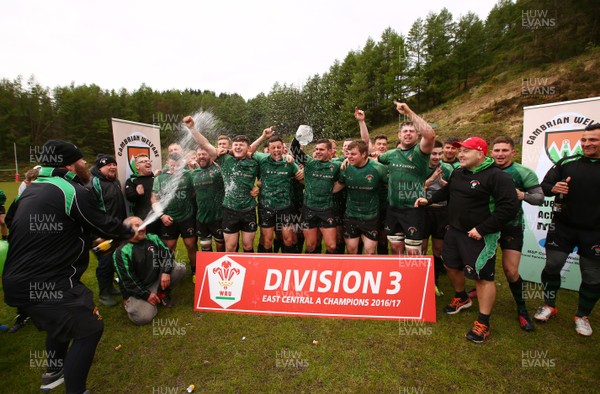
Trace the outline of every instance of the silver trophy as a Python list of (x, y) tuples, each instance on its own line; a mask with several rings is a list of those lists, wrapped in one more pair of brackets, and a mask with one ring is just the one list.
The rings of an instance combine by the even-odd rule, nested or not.
[(300, 125), (295, 135), (296, 141), (297, 139), (299, 143), (304, 146), (308, 145), (313, 139), (313, 131), (311, 127), (307, 125)]

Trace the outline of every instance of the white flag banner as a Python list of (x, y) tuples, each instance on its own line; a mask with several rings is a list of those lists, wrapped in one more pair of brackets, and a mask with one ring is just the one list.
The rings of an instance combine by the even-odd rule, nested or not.
[[(582, 153), (580, 139), (585, 128), (589, 125), (600, 121), (600, 97), (586, 99), (524, 107), (522, 164), (535, 172), (541, 182), (551, 167), (563, 157), (578, 153)], [(551, 224), (554, 197), (546, 197), (542, 206), (533, 206), (523, 202), (525, 221), (524, 243), (519, 271), (524, 280), (541, 283), (541, 273), (545, 265), (545, 242), (548, 229)], [(579, 290), (581, 279), (579, 267), (579, 259), (575, 250), (570, 255), (561, 273), (562, 281), (562, 287), (574, 290)]]
[(152, 167), (153, 171), (161, 168), (160, 126), (146, 124), (113, 118), (112, 119), (113, 136), (115, 151), (115, 156), (118, 167), (118, 175), (123, 191), (124, 189), (125, 181), (133, 175), (137, 173), (134, 161), (136, 155), (143, 153), (147, 155), (152, 162)]

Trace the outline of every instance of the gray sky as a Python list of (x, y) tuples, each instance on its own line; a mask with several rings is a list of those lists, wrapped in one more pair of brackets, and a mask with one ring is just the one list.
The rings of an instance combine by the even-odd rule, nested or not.
[(300, 86), (309, 76), (326, 72), (336, 59), (342, 60), (349, 51), (361, 49), (369, 37), (377, 41), (388, 26), (405, 35), (415, 20), (447, 7), (455, 19), (471, 10), (484, 20), (497, 0), (421, 0), (417, 1), (367, 0), (319, 0), (289, 1), (285, 0), (211, 1), (140, 1), (38, 0), (4, 1), (0, 8), (0, 78), (14, 79), (21, 74), (26, 81), (32, 74), (43, 86), (53, 87), (74, 84), (95, 84), (104, 89), (121, 89), (136, 90), (143, 83), (156, 90), (188, 88), (240, 94), (248, 100), (261, 92), (268, 93), (275, 81)]

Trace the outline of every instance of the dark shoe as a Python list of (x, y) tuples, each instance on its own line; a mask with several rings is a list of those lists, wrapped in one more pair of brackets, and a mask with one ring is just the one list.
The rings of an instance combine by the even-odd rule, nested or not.
[(110, 295), (114, 295), (119, 296), (121, 295), (121, 293), (119, 289), (114, 287), (112, 284), (109, 288)]
[(519, 325), (521, 329), (527, 332), (535, 331), (534, 330), (534, 326), (532, 321), (527, 311), (523, 311), (518, 313)]
[(466, 309), (471, 307), (472, 306), (472, 302), (470, 298), (465, 299), (467, 300), (462, 300), (458, 297), (456, 297), (452, 299), (452, 301), (444, 308), (444, 312), (448, 314), (455, 314), (459, 312), (463, 309)]
[(40, 390), (44, 391), (48, 391), (57, 387), (64, 382), (64, 372), (62, 368), (60, 371), (54, 372), (51, 373), (47, 372), (42, 375), (41, 382)]
[(14, 333), (24, 327), (29, 320), (31, 318), (27, 315), (25, 314), (18, 314), (15, 319), (15, 322), (13, 326), (9, 328), (7, 332), (10, 333)]
[(112, 296), (110, 291), (110, 287), (106, 287), (100, 289), (99, 301), (102, 305), (111, 307), (117, 305), (118, 303)]
[(476, 320), (473, 327), (466, 335), (466, 339), (472, 342), (477, 343), (483, 343), (490, 333), (489, 326), (483, 324)]

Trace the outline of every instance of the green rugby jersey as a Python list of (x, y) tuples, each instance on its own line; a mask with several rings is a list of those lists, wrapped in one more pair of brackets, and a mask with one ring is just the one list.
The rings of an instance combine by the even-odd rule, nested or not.
[(225, 189), (225, 194), (223, 202), (223, 206), (230, 209), (240, 211), (247, 211), (256, 207), (256, 199), (250, 195), (250, 193), (255, 184), (255, 180), (258, 175), (258, 161), (249, 158), (237, 159), (227, 153), (217, 158), (217, 163), (221, 168)]
[(413, 208), (416, 199), (424, 196), (423, 186), (429, 172), (429, 154), (425, 154), (421, 152), (418, 142), (414, 147), (405, 150), (399, 149), (390, 150), (377, 157), (380, 163), (387, 165), (389, 173), (388, 190), (388, 202), (390, 206), (397, 208)]
[[(164, 208), (164, 214), (171, 216), (174, 221), (181, 221), (189, 218), (194, 215), (193, 196), (194, 192), (190, 172), (185, 169), (177, 184), (176, 189), (171, 200)], [(159, 196), (160, 201), (172, 191), (173, 185), (169, 184), (173, 181), (173, 175), (167, 172), (163, 172), (155, 177), (154, 180), (152, 191)]]
[(383, 184), (387, 183), (387, 170), (384, 165), (368, 159), (366, 164), (360, 168), (348, 165), (344, 170), (340, 171), (340, 177), (339, 182), (345, 184), (347, 192), (346, 209), (346, 216), (353, 218), (366, 220), (376, 218), (379, 212), (379, 192)]
[[(527, 190), (540, 185), (540, 183), (538, 178), (534, 171), (518, 163), (513, 162), (512, 164), (502, 170), (510, 175), (515, 183), (516, 188), (523, 192)], [(507, 224), (507, 226), (522, 226), (523, 222), (523, 216), (522, 201), (519, 199), (519, 212), (516, 217)]]
[(210, 223), (222, 219), (223, 214), (224, 184), (221, 169), (213, 163), (205, 168), (199, 167), (191, 171), (191, 176), (196, 198), (196, 218), (199, 223)]
[(292, 181), (295, 175), (299, 170), (299, 166), (295, 163), (288, 164), (285, 160), (275, 161), (270, 155), (265, 153), (255, 152), (252, 157), (259, 163), (259, 172), (262, 185), (259, 197), (259, 205), (265, 208), (277, 210), (287, 208), (292, 205)]
[(333, 189), (334, 183), (338, 180), (340, 168), (340, 164), (329, 161), (324, 162), (316, 160), (311, 157), (307, 156), (304, 171), (305, 182), (304, 205), (309, 208), (316, 210), (323, 210), (332, 208)]

